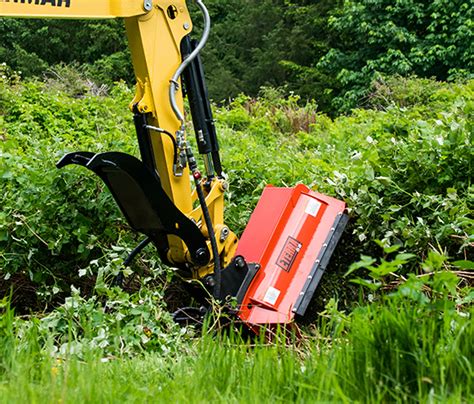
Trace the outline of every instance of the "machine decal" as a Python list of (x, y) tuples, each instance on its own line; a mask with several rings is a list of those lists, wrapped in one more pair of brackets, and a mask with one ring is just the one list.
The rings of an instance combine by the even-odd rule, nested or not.
[(273, 287), (270, 286), (267, 291), (263, 299), (263, 301), (271, 305), (275, 305), (276, 302), (281, 292), (277, 289)]
[(49, 5), (57, 7), (61, 7), (63, 6), (67, 8), (69, 8), (71, 4), (71, 0), (0, 0), (0, 2), (9, 3), (9, 2), (16, 3), (25, 4), (44, 5), (42, 6), (50, 4)]
[(314, 217), (316, 217), (320, 209), (321, 205), (321, 203), (312, 198), (308, 201), (308, 202), (307, 206), (305, 210), (305, 213)]
[(286, 241), (284, 246), (277, 259), (276, 265), (285, 271), (289, 272), (298, 254), (301, 249), (302, 245), (299, 241), (294, 238), (289, 236)]

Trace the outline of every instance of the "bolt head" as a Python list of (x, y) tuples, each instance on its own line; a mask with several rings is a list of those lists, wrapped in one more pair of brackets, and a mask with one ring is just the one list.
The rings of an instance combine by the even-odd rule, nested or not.
[(197, 250), (195, 254), (195, 259), (198, 264), (205, 264), (208, 260), (209, 259), (208, 255), (208, 251), (204, 248), (201, 248)]
[(205, 282), (207, 286), (213, 287), (217, 284), (216, 283), (213, 277), (211, 276), (209, 276), (205, 278)]
[(228, 183), (226, 181), (222, 181), (221, 184), (222, 190), (226, 191), (228, 188)]
[(151, 0), (145, 0), (143, 4), (143, 7), (145, 11), (151, 11), (152, 7), (153, 9), (152, 2)]
[(238, 257), (235, 259), (235, 263), (236, 267), (241, 269), (245, 267), (245, 262), (243, 258), (242, 257)]

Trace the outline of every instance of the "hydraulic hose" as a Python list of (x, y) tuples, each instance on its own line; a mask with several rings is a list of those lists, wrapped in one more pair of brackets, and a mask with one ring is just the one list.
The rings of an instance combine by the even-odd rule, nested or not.
[(175, 166), (178, 162), (178, 149), (176, 140), (173, 135), (169, 132), (159, 127), (154, 126), (150, 125), (146, 125), (145, 128), (159, 133), (164, 134), (169, 137), (171, 141), (172, 141), (174, 154), (173, 155), (173, 163)]
[(198, 44), (194, 50), (180, 65), (174, 74), (170, 81), (169, 95), (170, 103), (175, 114), (178, 119), (181, 123), (183, 130), (184, 126), (184, 117), (183, 113), (178, 106), (176, 100), (176, 93), (179, 88), (179, 84), (178, 80), (183, 72), (192, 60), (194, 60), (205, 45), (208, 39), (210, 31), (210, 26), (211, 24), (209, 12), (201, 0), (195, 0), (198, 6), (202, 12), (204, 20), (204, 27), (203, 34)]
[(214, 278), (215, 284), (213, 287), (213, 294), (214, 298), (219, 299), (221, 290), (221, 266), (219, 253), (215, 234), (212, 221), (210, 215), (205, 199), (201, 184), (201, 173), (199, 172), (195, 158), (189, 145), (187, 148), (187, 156), (188, 162), (194, 181), (199, 202), (203, 213), (203, 217), (208, 231), (213, 256), (214, 268)]

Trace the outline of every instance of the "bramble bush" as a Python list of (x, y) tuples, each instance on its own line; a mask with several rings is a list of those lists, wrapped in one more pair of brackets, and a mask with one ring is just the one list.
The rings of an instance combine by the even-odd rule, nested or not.
[[(220, 110), (218, 116), (221, 126), (224, 160), (232, 180), (230, 218), (243, 227), (245, 220), (241, 220), (242, 202), (249, 212), (266, 183), (290, 186), (302, 181), (322, 192), (340, 197), (347, 201), (352, 218), (354, 237), (367, 245), (376, 238), (391, 244), (402, 244), (412, 252), (423, 256), (430, 244), (443, 246), (451, 257), (460, 257), (467, 253), (472, 242), (473, 226), (472, 210), (473, 190), (471, 183), (473, 155), (472, 136), (474, 81), (463, 84), (433, 84), (432, 94), (421, 102), (417, 97), (410, 98), (399, 93), (398, 81), (390, 81), (383, 87), (374, 85), (373, 101), (379, 108), (367, 110), (354, 110), (351, 116), (342, 116), (334, 120), (315, 111), (315, 106), (299, 107), (295, 96), (273, 100), (270, 105), (267, 99), (237, 98), (229, 109)], [(413, 95), (420, 93), (427, 80), (412, 79), (403, 82), (410, 83)], [(384, 105), (378, 104), (383, 93)]]
[(133, 129), (127, 113), (127, 102), (132, 92), (122, 84), (113, 88), (111, 97), (98, 97), (86, 93), (77, 99), (77, 93), (71, 96), (53, 86), (33, 81), (10, 85), (3, 80), (0, 84), (0, 180), (2, 192), (0, 196), (0, 256), (1, 288), (3, 292), (11, 287), (28, 290), (27, 294), (17, 291), (34, 307), (36, 294), (43, 302), (51, 300), (55, 294), (67, 293), (71, 281), (78, 282), (78, 270), (103, 254), (103, 249), (113, 244), (120, 244), (126, 226), (110, 194), (103, 191), (104, 185), (86, 171), (79, 168), (58, 170), (54, 165), (65, 153), (78, 150), (105, 151), (112, 149), (123, 150), (133, 153), (135, 149)]
[[(474, 82), (446, 84), (409, 79), (395, 79), (373, 84), (372, 95), (374, 109), (353, 111), (352, 115), (332, 119), (318, 112), (314, 102), (301, 106), (297, 95), (285, 96), (275, 90), (265, 88), (258, 99), (240, 96), (229, 107), (216, 110), (224, 163), (231, 182), (226, 209), (228, 224), (238, 232), (242, 231), (265, 185), (288, 186), (303, 182), (320, 191), (344, 199), (348, 203), (351, 220), (344, 247), (335, 253), (337, 276), (342, 275), (361, 253), (377, 254), (373, 240), (380, 240), (386, 245), (401, 245), (404, 253), (416, 254), (418, 258), (404, 267), (406, 272), (416, 268), (432, 247), (442, 250), (450, 260), (466, 260), (470, 258), (473, 240), (472, 135)], [(113, 87), (109, 96), (94, 95), (86, 89), (79, 96), (76, 91), (68, 92), (59, 86), (32, 81), (23, 83), (6, 74), (0, 85), (0, 179), (2, 186), (0, 220), (0, 278), (2, 292), (15, 287), (14, 296), (25, 306), (61, 299), (69, 294), (69, 285), (73, 284), (86, 293), (94, 288), (93, 276), (101, 268), (110, 268), (109, 274), (118, 272), (121, 261), (138, 240), (129, 230), (108, 192), (99, 180), (78, 166), (57, 170), (53, 165), (64, 153), (76, 150), (106, 151), (119, 150), (136, 154), (135, 137), (127, 104), (133, 93), (123, 85)], [(159, 264), (154, 260), (150, 268), (159, 270)], [(422, 93), (428, 83), (429, 91)]]

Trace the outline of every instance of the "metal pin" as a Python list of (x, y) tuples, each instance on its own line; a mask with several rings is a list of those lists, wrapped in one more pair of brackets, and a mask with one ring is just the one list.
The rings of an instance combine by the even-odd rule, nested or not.
[(150, 0), (144, 0), (143, 7), (145, 11), (151, 11), (152, 7), (152, 1)]

